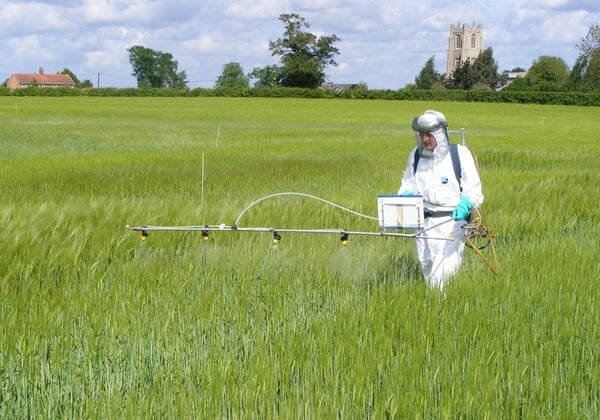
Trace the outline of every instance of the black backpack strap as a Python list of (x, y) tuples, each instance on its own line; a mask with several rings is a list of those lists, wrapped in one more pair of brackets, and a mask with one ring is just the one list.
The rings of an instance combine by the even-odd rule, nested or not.
[(414, 154), (413, 170), (413, 174), (416, 174), (417, 167), (420, 157), (419, 151), (418, 148), (416, 148)]
[(462, 172), (460, 160), (458, 152), (458, 148), (456, 144), (452, 143), (449, 144), (450, 148), (450, 152), (454, 171), (455, 172), (455, 176), (459, 184), (460, 191), (462, 192), (461, 178), (461, 174)]
[[(461, 176), (461, 172), (462, 172), (460, 160), (458, 152), (458, 148), (456, 144), (450, 142), (449, 149), (453, 166), (455, 176), (459, 184), (460, 190), (462, 193)], [(420, 156), (418, 149), (415, 149), (413, 167), (413, 174), (417, 173), (416, 172)]]

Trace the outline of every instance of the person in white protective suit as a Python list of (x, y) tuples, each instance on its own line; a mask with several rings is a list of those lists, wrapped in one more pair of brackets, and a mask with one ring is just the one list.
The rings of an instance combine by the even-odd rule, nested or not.
[[(457, 179), (450, 151), (449, 137), (446, 119), (442, 113), (432, 110), (428, 110), (414, 119), (412, 125), (415, 134), (417, 145), (410, 154), (399, 190), (399, 195), (419, 195), (423, 196), (425, 220), (424, 224), (425, 234), (416, 238), (416, 250), (425, 280), (430, 286), (444, 288), (451, 276), (457, 272), (461, 265), (465, 244), (465, 233), (463, 227), (469, 218), (473, 207), (478, 208), (484, 202), (480, 178), (474, 158), (468, 147), (456, 144), (460, 165), (460, 179)], [(415, 171), (415, 154), (419, 155)], [(441, 240), (432, 238), (452, 238), (452, 240)]]

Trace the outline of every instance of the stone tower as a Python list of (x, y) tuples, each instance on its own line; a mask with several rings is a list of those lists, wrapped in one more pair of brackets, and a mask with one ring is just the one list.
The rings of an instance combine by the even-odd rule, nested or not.
[(448, 40), (447, 60), (446, 69), (446, 78), (450, 77), (456, 68), (463, 64), (467, 60), (475, 60), (483, 50), (483, 44), (482, 25), (466, 25), (459, 22), (457, 25), (451, 24), (450, 29), (450, 34)]

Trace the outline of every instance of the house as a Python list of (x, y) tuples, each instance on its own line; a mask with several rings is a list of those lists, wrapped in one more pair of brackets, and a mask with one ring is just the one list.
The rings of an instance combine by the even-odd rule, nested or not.
[(45, 87), (74, 87), (75, 83), (68, 74), (44, 74), (44, 70), (40, 68), (38, 73), (13, 73), (7, 81), (6, 84), (9, 89), (15, 89), (24, 88), (32, 86)]
[(527, 71), (506, 71), (501, 74), (501, 83), (496, 89), (496, 91), (500, 91), (504, 89), (510, 85), (515, 79), (526, 77), (527, 73)]
[(355, 89), (360, 87), (364, 85), (360, 83), (358, 84), (353, 83), (351, 84), (339, 84), (330, 82), (326, 82), (321, 85), (321, 88), (327, 90), (338, 91), (342, 91), (354, 89)]

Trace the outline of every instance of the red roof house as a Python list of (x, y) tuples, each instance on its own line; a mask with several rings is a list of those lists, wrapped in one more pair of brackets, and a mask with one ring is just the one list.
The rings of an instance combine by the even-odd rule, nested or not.
[(13, 73), (7, 81), (7, 87), (11, 89), (25, 88), (30, 86), (47, 87), (74, 87), (75, 84), (71, 77), (67, 74), (44, 74), (44, 70), (40, 68), (39, 73), (27, 74), (29, 73)]

